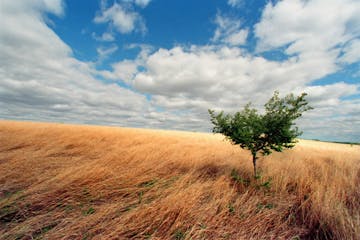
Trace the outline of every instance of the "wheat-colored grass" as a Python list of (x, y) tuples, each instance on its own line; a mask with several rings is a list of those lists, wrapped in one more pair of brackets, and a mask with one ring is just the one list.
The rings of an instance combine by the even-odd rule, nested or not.
[(259, 159), (262, 178), (257, 180), (252, 178), (251, 157), (248, 152), (226, 142), (221, 135), (185, 132), (55, 124), (0, 121), (0, 239), (317, 239), (356, 239), (360, 234), (360, 146), (355, 146), (301, 140), (295, 148)]

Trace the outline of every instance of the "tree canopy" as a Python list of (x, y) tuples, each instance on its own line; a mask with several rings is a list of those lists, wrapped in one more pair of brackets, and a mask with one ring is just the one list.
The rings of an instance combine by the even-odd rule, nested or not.
[(285, 148), (291, 148), (295, 146), (296, 138), (303, 133), (295, 125), (295, 120), (302, 116), (302, 113), (311, 109), (305, 98), (307, 94), (303, 93), (296, 98), (292, 93), (282, 98), (279, 97), (279, 92), (276, 91), (269, 101), (264, 105), (265, 109), (265, 114), (260, 114), (255, 108), (251, 108), (251, 103), (248, 103), (242, 111), (231, 114), (226, 114), (222, 111), (217, 114), (212, 110), (208, 110), (210, 115), (211, 121), (214, 125), (213, 130), (214, 133), (220, 133), (224, 135), (234, 144), (238, 145), (242, 148), (250, 150), (253, 157), (254, 173), (256, 177), (256, 167), (257, 153), (259, 152), (264, 155), (268, 155), (275, 151), (280, 152)]

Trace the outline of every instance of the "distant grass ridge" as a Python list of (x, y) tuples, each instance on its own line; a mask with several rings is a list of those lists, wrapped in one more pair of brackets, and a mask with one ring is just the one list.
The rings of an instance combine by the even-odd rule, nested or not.
[[(354, 142), (340, 141), (321, 141), (323, 142), (334, 143), (341, 144), (356, 145), (360, 145), (360, 142)], [(311, 139), (314, 141), (320, 141), (322, 140), (315, 139)]]
[(224, 136), (201, 133), (74, 125), (0, 121), (0, 239), (196, 239), (356, 239), (360, 234), (360, 146), (301, 140), (294, 149), (259, 159), (259, 178), (253, 179), (251, 157), (249, 153), (224, 141)]

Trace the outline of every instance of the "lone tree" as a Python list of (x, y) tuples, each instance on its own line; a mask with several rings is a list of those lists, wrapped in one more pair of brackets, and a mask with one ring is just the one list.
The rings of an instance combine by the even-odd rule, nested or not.
[(257, 176), (256, 166), (257, 156), (259, 152), (264, 155), (268, 155), (275, 151), (280, 152), (285, 148), (291, 148), (295, 146), (296, 141), (296, 137), (302, 134), (296, 126), (294, 122), (297, 118), (301, 117), (303, 112), (312, 109), (305, 99), (306, 93), (302, 93), (300, 96), (296, 97), (291, 93), (283, 98), (279, 98), (279, 93), (277, 90), (271, 99), (265, 105), (265, 113), (261, 114), (255, 109), (251, 107), (251, 103), (248, 103), (243, 110), (232, 115), (221, 112), (217, 114), (212, 110), (208, 110), (211, 118), (211, 122), (214, 124), (213, 133), (222, 133), (234, 144), (251, 151), (253, 162), (254, 172), (254, 176)]

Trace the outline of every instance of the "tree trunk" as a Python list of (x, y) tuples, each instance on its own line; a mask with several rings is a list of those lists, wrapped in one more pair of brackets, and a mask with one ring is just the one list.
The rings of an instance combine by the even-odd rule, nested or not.
[(256, 178), (257, 177), (256, 164), (257, 156), (256, 158), (256, 153), (254, 153), (252, 154), (253, 158), (253, 162), (254, 172), (254, 177)]

